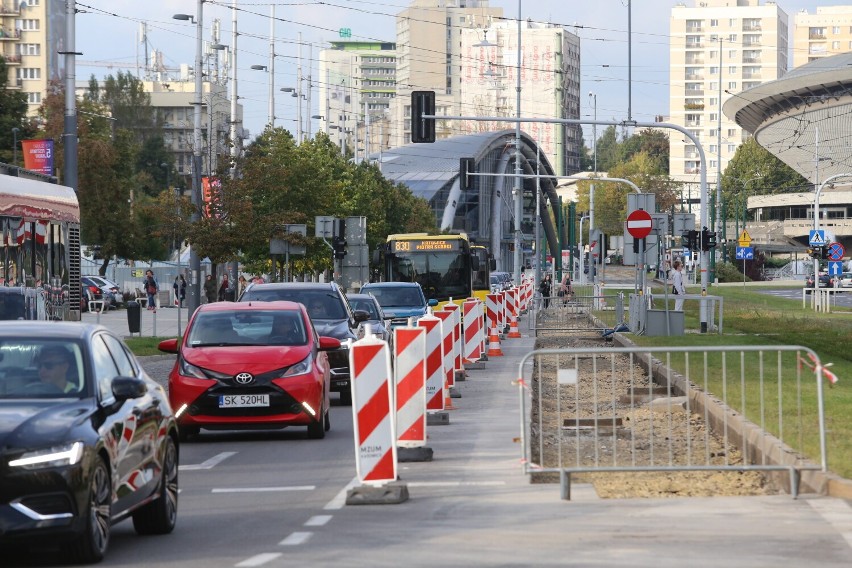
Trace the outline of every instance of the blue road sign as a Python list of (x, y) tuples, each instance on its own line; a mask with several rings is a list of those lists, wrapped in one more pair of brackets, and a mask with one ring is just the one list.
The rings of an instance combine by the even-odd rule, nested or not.
[(843, 271), (843, 261), (830, 261), (827, 263), (828, 267), (828, 274), (831, 276), (839, 276)]
[(837, 242), (833, 242), (828, 245), (827, 252), (828, 258), (833, 261), (840, 261), (843, 257), (845, 253), (845, 247), (841, 243)]
[(826, 245), (826, 242), (824, 230), (810, 230), (809, 235), (809, 246), (822, 246)]
[(753, 247), (741, 247), (737, 246), (736, 249), (736, 259), (741, 260), (754, 260), (754, 251)]

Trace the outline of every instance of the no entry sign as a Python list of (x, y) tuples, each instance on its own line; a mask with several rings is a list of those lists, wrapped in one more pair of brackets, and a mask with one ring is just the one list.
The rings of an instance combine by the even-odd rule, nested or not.
[(626, 221), (627, 229), (631, 236), (638, 240), (646, 237), (650, 234), (652, 227), (652, 218), (650, 214), (644, 210), (638, 209), (629, 214)]

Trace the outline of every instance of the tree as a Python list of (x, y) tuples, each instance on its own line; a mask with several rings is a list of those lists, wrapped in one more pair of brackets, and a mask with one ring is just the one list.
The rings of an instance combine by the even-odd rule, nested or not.
[[(754, 138), (750, 138), (741, 144), (722, 175), (722, 195), (723, 203), (737, 203), (747, 196), (789, 192), (794, 191), (809, 191), (814, 188), (805, 178), (758, 144)], [(728, 218), (735, 214), (737, 206), (726, 207)]]
[(617, 163), (619, 155), (619, 142), (617, 132), (615, 126), (608, 126), (600, 137), (599, 137), (593, 150), (593, 161), (595, 152), (596, 152), (597, 171), (601, 172), (606, 172)]
[[(20, 91), (8, 89), (8, 69), (5, 58), (0, 55), (0, 161), (12, 164), (15, 152), (12, 146), (16, 137), (19, 145), (21, 140), (33, 138), (36, 132), (35, 124), (26, 118), (27, 110), (27, 102), (26, 95)], [(22, 164), (20, 150), (17, 154), (19, 159), (18, 165)], [(18, 128), (17, 134), (13, 135), (12, 128)]]
[(619, 162), (626, 162), (639, 153), (646, 154), (651, 163), (649, 173), (668, 175), (669, 171), (669, 136), (662, 131), (653, 129), (646, 129), (625, 139), (619, 146)]

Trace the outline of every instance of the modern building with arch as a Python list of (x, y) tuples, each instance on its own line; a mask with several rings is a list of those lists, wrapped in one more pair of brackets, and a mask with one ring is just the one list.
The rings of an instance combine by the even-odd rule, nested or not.
[[(498, 270), (513, 271), (514, 229), (514, 205), (513, 192), (515, 183), (516, 135), (514, 129), (450, 137), (428, 144), (410, 144), (372, 155), (371, 159), (378, 161), (384, 176), (394, 182), (406, 185), (417, 196), (428, 200), (435, 214), (437, 230), (466, 233), (473, 243), (486, 246), (496, 259)], [(542, 223), (549, 253), (556, 257), (560, 248), (558, 229), (547, 209), (559, 210), (555, 179), (541, 177), (540, 182)], [(533, 254), (537, 182), (535, 177), (525, 177), (523, 183), (523, 219), (521, 224), (525, 258)], [(555, 172), (532, 138), (521, 132), (521, 169), (526, 176), (555, 176)], [(476, 166), (472, 189), (462, 192), (459, 182), (460, 158), (474, 158)]]
[(809, 231), (815, 228), (814, 217), (815, 191), (829, 179), (832, 183), (824, 187), (820, 195), (820, 209), (816, 224), (849, 250), (852, 239), (852, 110), (852, 52), (819, 59), (792, 70), (781, 78), (744, 91), (729, 99), (722, 107), (726, 115), (751, 134), (760, 145), (814, 184), (814, 191), (806, 192), (748, 197), (747, 208), (758, 222), (747, 225), (751, 236), (759, 243), (786, 237), (807, 245)]

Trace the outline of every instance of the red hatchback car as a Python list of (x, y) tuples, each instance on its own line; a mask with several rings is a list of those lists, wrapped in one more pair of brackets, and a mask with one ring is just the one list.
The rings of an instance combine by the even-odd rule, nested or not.
[(330, 372), (326, 351), (340, 348), (339, 340), (317, 335), (303, 304), (286, 301), (269, 302), (220, 302), (199, 306), (188, 325), (182, 343), (177, 338), (159, 342), (159, 350), (179, 355), (169, 377), (169, 400), (176, 412), (181, 439), (198, 434), (201, 428), (222, 430), (280, 428), (296, 425), (307, 426), (308, 438), (321, 439), (330, 428), (329, 414)]

